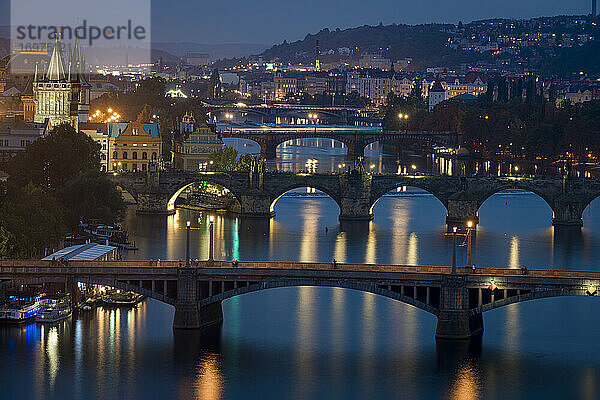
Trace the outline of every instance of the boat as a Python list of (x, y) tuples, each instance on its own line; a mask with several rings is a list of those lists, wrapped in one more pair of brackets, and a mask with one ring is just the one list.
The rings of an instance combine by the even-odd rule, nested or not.
[(140, 302), (144, 299), (144, 296), (132, 292), (117, 290), (105, 294), (102, 298), (102, 305), (109, 307), (134, 307)]
[(58, 294), (54, 295), (49, 295), (44, 297), (41, 302), (42, 308), (36, 317), (36, 322), (41, 323), (53, 323), (67, 318), (72, 315), (72, 308), (70, 295), (66, 294)]
[(32, 301), (27, 301), (17, 300), (3, 306), (0, 310), (0, 324), (24, 324), (34, 321), (38, 313), (42, 307), (39, 298), (37, 298)]
[(80, 222), (79, 227), (79, 234), (70, 234), (64, 238), (74, 243), (79, 242), (83, 239), (118, 247), (128, 250), (137, 250), (136, 246), (128, 241), (128, 231), (123, 229), (117, 225), (109, 225), (103, 224), (98, 220), (93, 219), (87, 223)]

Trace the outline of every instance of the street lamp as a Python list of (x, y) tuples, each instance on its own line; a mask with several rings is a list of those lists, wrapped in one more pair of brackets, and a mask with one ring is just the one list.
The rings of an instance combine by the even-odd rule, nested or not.
[(398, 116), (399, 119), (401, 123), (404, 121), (405, 128), (407, 128), (407, 127), (406, 123), (409, 116), (408, 114), (399, 113)]
[(309, 121), (312, 120), (315, 126), (314, 127), (314, 131), (316, 134), (317, 130), (317, 120), (318, 116), (317, 114), (309, 113), (308, 115)]
[(188, 220), (186, 223), (186, 237), (187, 235), (186, 244), (186, 267), (190, 267), (190, 230), (191, 222)]
[(210, 214), (209, 219), (209, 254), (208, 261), (213, 263), (214, 259), (214, 255), (213, 251), (214, 243), (214, 227), (213, 229), (214, 221), (214, 216)]
[(456, 237), (457, 227), (453, 227), (453, 240), (452, 259), (452, 268), (451, 272), (454, 276), (456, 273)]
[(226, 124), (229, 124), (231, 133), (232, 131), (232, 124), (233, 114), (229, 113), (226, 113), (225, 116), (226, 120)]
[(467, 268), (471, 268), (472, 267), (471, 254), (472, 233), (473, 221), (468, 220), (467, 225), (467, 258), (466, 263)]

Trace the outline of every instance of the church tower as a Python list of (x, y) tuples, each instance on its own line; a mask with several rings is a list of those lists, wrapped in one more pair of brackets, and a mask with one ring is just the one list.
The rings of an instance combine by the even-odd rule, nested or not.
[(65, 72), (65, 65), (62, 50), (62, 44), (57, 36), (49, 64), (47, 73), (39, 80), (36, 71), (33, 86), (35, 109), (34, 122), (44, 122), (47, 118), (52, 126), (56, 126), (62, 123), (69, 123), (76, 127), (73, 123), (71, 116), (71, 111), (72, 87)]
[(69, 65), (70, 82), (72, 86), (72, 92), (71, 115), (75, 117), (76, 115), (78, 122), (87, 122), (89, 117), (90, 107), (90, 90), (91, 86), (85, 77), (85, 55), (83, 46), (81, 45), (78, 37), (76, 36), (75, 42), (70, 57), (70, 67)]
[(72, 50), (67, 69), (63, 53), (63, 45), (57, 36), (47, 73), (39, 79), (36, 72), (33, 85), (33, 96), (35, 105), (34, 122), (44, 122), (47, 118), (52, 126), (56, 126), (62, 123), (70, 123), (77, 131), (79, 122), (88, 121), (90, 106), (90, 85), (85, 77), (85, 56), (83, 48), (77, 36)]

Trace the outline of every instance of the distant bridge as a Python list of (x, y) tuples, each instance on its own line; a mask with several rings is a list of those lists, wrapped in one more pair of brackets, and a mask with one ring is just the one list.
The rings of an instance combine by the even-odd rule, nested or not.
[(236, 123), (277, 124), (297, 124), (310, 120), (309, 115), (317, 115), (318, 124), (349, 125), (380, 125), (379, 109), (375, 107), (326, 106), (281, 104), (267, 105), (242, 105), (238, 103), (221, 105), (204, 104), (210, 122), (227, 122), (226, 114), (232, 116), (232, 121)]
[(251, 140), (260, 145), (261, 157), (268, 159), (275, 159), (277, 146), (289, 140), (311, 138), (334, 139), (344, 144), (347, 148), (347, 157), (353, 159), (364, 154), (364, 148), (370, 144), (376, 142), (384, 143), (386, 142), (415, 141), (447, 146), (456, 146), (459, 142), (459, 134), (455, 132), (432, 132), (410, 131), (383, 131), (379, 129), (353, 129), (349, 127), (342, 129), (334, 127), (324, 127), (316, 125), (300, 127), (285, 127), (258, 129), (249, 129), (224, 131), (219, 134), (221, 138), (238, 138)]
[(561, 296), (595, 296), (600, 285), (600, 272), (552, 270), (535, 270), (523, 271), (515, 269), (478, 268), (474, 271), (460, 267), (454, 275), (450, 267), (432, 266), (414, 266), (280, 262), (231, 262), (225, 261), (201, 262), (193, 267), (182, 266), (181, 262), (165, 261), (70, 261), (68, 265), (56, 266), (50, 261), (28, 260), (1, 260), (0, 265), (0, 283), (11, 283), (20, 285), (70, 281), (104, 285), (135, 292), (171, 305), (175, 307), (174, 328), (197, 329), (220, 323), (223, 318), (221, 304), (223, 300), (248, 293), (282, 287), (305, 286), (340, 287), (368, 292), (398, 300), (437, 316), (436, 337), (446, 339), (466, 339), (483, 332), (483, 312), (507, 305), (530, 300)]
[(176, 198), (182, 191), (193, 183), (202, 181), (223, 186), (233, 194), (240, 204), (242, 217), (269, 218), (273, 216), (275, 203), (281, 196), (292, 189), (306, 187), (318, 189), (331, 197), (340, 208), (339, 220), (369, 220), (373, 218), (373, 207), (383, 195), (400, 187), (416, 187), (433, 194), (447, 209), (446, 223), (450, 226), (463, 226), (470, 220), (478, 224), (478, 210), (485, 201), (494, 194), (507, 189), (521, 189), (537, 194), (549, 205), (553, 212), (552, 224), (556, 226), (583, 226), (582, 213), (589, 203), (600, 195), (600, 178), (528, 177), (460, 176), (424, 176), (361, 174), (357, 171), (343, 174), (313, 174), (269, 172), (262, 173), (246, 172), (197, 172), (170, 170), (159, 171), (153, 169), (147, 172), (131, 172), (108, 175), (116, 184), (131, 194), (137, 200), (137, 213), (173, 213)]

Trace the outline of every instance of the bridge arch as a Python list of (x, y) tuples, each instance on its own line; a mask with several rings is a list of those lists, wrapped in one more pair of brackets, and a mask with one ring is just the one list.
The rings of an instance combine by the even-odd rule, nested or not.
[[(106, 279), (90, 277), (81, 277), (74, 279), (69, 279), (70, 282), (78, 282), (88, 284), (107, 286), (113, 288), (136, 293), (173, 306), (176, 306), (176, 298), (168, 295), (170, 293), (162, 293), (137, 285), (124, 281), (113, 279)], [(65, 283), (65, 276), (55, 277), (41, 277), (31, 278), (16, 278), (2, 282), (13, 282), (22, 285), (32, 285), (48, 283)]]
[(439, 314), (439, 293), (433, 297), (429, 304), (425, 301), (419, 300), (396, 291), (385, 288), (378, 287), (377, 285), (360, 283), (340, 280), (324, 279), (317, 279), (311, 280), (303, 279), (295, 280), (291, 279), (286, 281), (269, 281), (254, 283), (246, 286), (240, 287), (207, 297), (198, 301), (198, 306), (201, 308), (217, 303), (230, 298), (254, 292), (278, 288), (307, 286), (316, 287), (335, 287), (371, 293), (393, 299), (415, 307), (436, 316)]
[(579, 296), (592, 297), (587, 294), (585, 289), (550, 289), (548, 290), (534, 290), (524, 294), (511, 296), (491, 302), (469, 310), (469, 315), (473, 316), (488, 311), (512, 304), (528, 301), (555, 297), (570, 296)]
[(175, 204), (178, 197), (188, 188), (197, 183), (205, 182), (208, 183), (225, 188), (233, 195), (239, 206), (240, 200), (239, 196), (226, 186), (221, 183), (216, 179), (206, 178), (202, 177), (191, 181), (178, 189), (172, 194), (170, 196), (167, 203), (167, 211), (171, 212), (175, 210)]
[(337, 195), (327, 187), (323, 185), (312, 183), (310, 184), (302, 183), (285, 186), (273, 194), (270, 200), (270, 212), (274, 212), (275, 206), (279, 199), (291, 191), (296, 189), (307, 188), (312, 188), (317, 190), (325, 194), (335, 202), (341, 213), (341, 201)]
[(371, 199), (371, 203), (369, 211), (371, 215), (374, 208), (381, 198), (388, 194), (397, 190), (398, 188), (403, 187), (410, 188), (408, 187), (419, 189), (424, 191), (434, 196), (444, 207), (447, 213), (448, 205), (447, 200), (438, 193), (425, 182), (421, 182), (418, 180), (410, 180), (403, 181), (401, 180), (389, 185), (386, 185), (378, 189), (378, 191), (374, 192), (374, 195)]
[(482, 196), (477, 199), (477, 214), (478, 216), (481, 210), (489, 199), (496, 195), (507, 194), (509, 190), (517, 190), (523, 193), (533, 194), (539, 199), (543, 200), (543, 201), (552, 215), (551, 214), (552, 219), (556, 213), (554, 207), (554, 203), (544, 194), (534, 188), (524, 185), (503, 185), (498, 187), (491, 191), (487, 192)]

